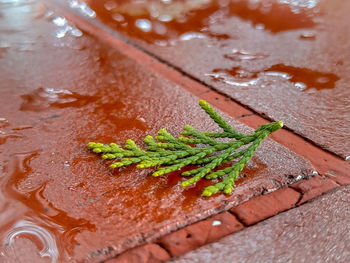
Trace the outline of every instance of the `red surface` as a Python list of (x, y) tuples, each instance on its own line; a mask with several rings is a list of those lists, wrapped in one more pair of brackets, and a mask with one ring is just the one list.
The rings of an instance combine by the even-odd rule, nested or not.
[(296, 190), (302, 193), (302, 198), (300, 199), (298, 204), (302, 204), (316, 197), (329, 191), (338, 186), (336, 183), (331, 180), (330, 179), (318, 176), (316, 176), (308, 180), (303, 180), (292, 185), (291, 187)]
[(300, 194), (294, 190), (289, 188), (288, 188), (278, 190), (266, 195), (259, 196), (231, 209), (231, 213), (232, 212), (246, 225), (250, 225), (254, 224), (279, 213), (292, 208), (296, 205), (300, 197)]
[(159, 263), (164, 262), (170, 259), (170, 257), (166, 251), (159, 246), (155, 244), (148, 244), (143, 246), (132, 249), (125, 252), (119, 256), (115, 258), (105, 261), (105, 263)]
[[(179, 23), (176, 19), (166, 22), (159, 22), (160, 14), (167, 14), (167, 4), (154, 4), (145, 5), (143, 1), (135, 2), (130, 0), (113, 7), (113, 1), (96, 1), (87, 1), (96, 12), (97, 16), (101, 21), (117, 31), (128, 36), (130, 40), (169, 63), (224, 93), (257, 112), (275, 120), (283, 119), (287, 127), (316, 143), (323, 148), (333, 152), (345, 159), (350, 155), (350, 141), (348, 137), (350, 124), (349, 111), (350, 100), (349, 85), (349, 38), (348, 15), (350, 8), (349, 2), (328, 0), (302, 2), (294, 6), (292, 1), (277, 4), (278, 1), (258, 1), (256, 5), (249, 5), (247, 1), (210, 1), (205, 4), (199, 1), (197, 6), (188, 7), (183, 1), (172, 1), (171, 5), (178, 5), (185, 14), (186, 21)], [(167, 33), (162, 35), (153, 30), (156, 26), (149, 32), (143, 31), (134, 24), (137, 19), (149, 19), (151, 25), (158, 23), (164, 24)], [(125, 22), (113, 21), (113, 14), (123, 14)], [(150, 16), (155, 5), (159, 14)], [(221, 6), (217, 3), (229, 3)]]
[(85, 2), (94, 10), (99, 18), (105, 23), (121, 32), (132, 37), (136, 37), (153, 44), (162, 45), (174, 44), (178, 40), (185, 39), (192, 36), (197, 37), (207, 36), (219, 40), (225, 40), (231, 38), (229, 33), (222, 34), (211, 31), (209, 28), (211, 24), (218, 23), (233, 16), (238, 16), (243, 20), (250, 21), (254, 26), (262, 25), (268, 30), (275, 33), (293, 29), (306, 28), (312, 28), (315, 24), (312, 18), (312, 12), (302, 9), (300, 13), (295, 13), (286, 5), (280, 5), (275, 2), (271, 2), (265, 1), (254, 4), (244, 0), (232, 1), (208, 1), (204, 0), (194, 1), (189, 1), (179, 0), (166, 2), (158, 1), (148, 1), (126, 0), (119, 1), (103, 0), (86, 0)]
[[(85, 31), (79, 33), (76, 28), (57, 25), (61, 20), (38, 2), (1, 2), (0, 41), (2, 47), (0, 69), (1, 143), (0, 212), (1, 260), (10, 262), (16, 256), (19, 262), (26, 254), (14, 256), (17, 251), (25, 251), (34, 244), (44, 260), (49, 258), (72, 262), (84, 260), (96, 262), (115, 255), (125, 250), (155, 239), (178, 228), (229, 208), (265, 191), (275, 190), (299, 178), (310, 174), (313, 169), (308, 162), (285, 148), (271, 141), (264, 142), (252, 161), (243, 172), (247, 177), (240, 180), (233, 196), (220, 195), (206, 200), (200, 196), (204, 183), (195, 188), (182, 189), (178, 184), (182, 178), (176, 174), (160, 178), (152, 178), (147, 171), (138, 171), (133, 167), (114, 172), (108, 168), (108, 164), (87, 150), (86, 143), (92, 140), (106, 142), (116, 141), (122, 144), (129, 136), (140, 142), (146, 134), (153, 134), (163, 126), (176, 135), (184, 124), (190, 123), (201, 130), (210, 129), (212, 124), (197, 105), (198, 99), (141, 65)], [(246, 132), (251, 131), (239, 123), (229, 120), (235, 127)], [(66, 29), (66, 35), (60, 38), (62, 29)], [(34, 257), (26, 262), (37, 262)]]
[(262, 262), (291, 262), (295, 263), (304, 262), (349, 262), (350, 256), (350, 210), (349, 206), (350, 198), (350, 186), (346, 186), (332, 191), (329, 193), (295, 209), (287, 211), (239, 232), (222, 239), (215, 243), (207, 245), (172, 261), (178, 263), (197, 263), (230, 262), (230, 259), (235, 262), (245, 262), (249, 263)]
[(222, 213), (210, 218), (200, 222), (193, 224), (182, 229), (164, 236), (158, 242), (174, 257), (179, 256), (206, 244), (214, 242), (225, 236), (241, 230), (243, 226), (232, 214), (225, 212), (227, 213)]

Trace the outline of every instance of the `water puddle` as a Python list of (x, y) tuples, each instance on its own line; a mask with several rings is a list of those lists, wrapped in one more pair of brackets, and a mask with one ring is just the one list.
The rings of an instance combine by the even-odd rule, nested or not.
[(40, 87), (29, 94), (21, 95), (23, 102), (19, 109), (22, 111), (42, 111), (50, 107), (60, 108), (73, 107), (78, 107), (76, 108), (82, 107), (86, 105), (91, 104), (97, 101), (98, 97), (86, 95), (82, 95), (71, 91), (62, 89), (44, 88)]
[[(4, 245), (9, 249), (13, 244), (17, 238), (22, 237), (27, 238), (35, 243), (40, 251), (41, 257), (50, 257), (55, 263), (60, 255), (62, 261), (68, 259), (64, 257), (69, 257), (74, 255), (74, 249), (77, 244), (76, 235), (85, 230), (93, 232), (96, 231), (96, 227), (87, 220), (82, 218), (78, 219), (71, 217), (64, 211), (54, 206), (45, 196), (45, 190), (48, 186), (49, 182), (45, 181), (36, 185), (32, 183), (30, 177), (36, 173), (36, 165), (33, 163), (40, 160), (40, 150), (30, 152), (14, 154), (10, 162), (7, 167), (8, 178), (1, 180), (1, 186), (4, 196), (18, 202), (23, 205), (17, 212), (21, 213), (7, 219), (7, 225), (18, 216), (18, 221), (13, 223), (11, 227), (5, 228), (5, 222), (2, 222), (0, 234)], [(1, 213), (7, 213), (9, 206), (3, 206)]]
[(22, 236), (26, 237), (30, 236), (36, 238), (37, 240), (36, 244), (38, 249), (40, 249), (39, 253), (41, 257), (47, 257), (51, 258), (51, 263), (56, 263), (59, 255), (57, 246), (56, 242), (54, 238), (50, 232), (44, 228), (39, 226), (32, 222), (25, 220), (20, 220), (14, 224), (11, 228), (5, 235), (3, 241), (8, 251), (13, 244), (14, 246), (15, 238)]
[(212, 80), (222, 82), (234, 86), (247, 87), (256, 85), (262, 76), (268, 76), (282, 80), (292, 82), (295, 87), (300, 90), (303, 91), (310, 89), (322, 90), (325, 89), (332, 89), (335, 87), (335, 83), (340, 79), (336, 74), (316, 71), (310, 69), (284, 65), (285, 64), (276, 64), (265, 70), (260, 72), (254, 72), (246, 70), (240, 67), (234, 67), (230, 69), (214, 69), (212, 73), (205, 74), (206, 76), (210, 76)]
[(330, 73), (321, 72), (305, 68), (301, 68), (297, 67), (289, 66), (282, 64), (277, 64), (264, 71), (267, 74), (271, 74), (275, 73), (280, 74), (285, 74), (286, 78), (291, 82), (298, 88), (302, 90), (312, 89), (311, 88), (319, 90), (326, 89), (334, 89), (336, 81), (340, 79), (336, 74)]
[(96, 12), (97, 17), (105, 23), (118, 31), (154, 44), (161, 45), (167, 45), (186, 40), (206, 37), (223, 40), (237, 37), (226, 34), (218, 33), (209, 29), (212, 24), (221, 24), (229, 18), (236, 17), (249, 22), (258, 29), (263, 29), (273, 33), (278, 33), (283, 31), (314, 27), (316, 24), (313, 19), (317, 14), (316, 6), (319, 1), (251, 1), (235, 0), (231, 1), (227, 0), (197, 0), (193, 1), (183, 0), (170, 0), (154, 1), (132, 0), (121, 1), (109, 0), (88, 0), (84, 1)]
[(16, 133), (16, 131), (32, 128), (31, 126), (15, 127), (17, 128), (8, 129), (8, 126), (10, 126), (10, 124), (6, 118), (4, 118), (0, 117), (0, 145), (4, 144), (6, 143), (8, 139), (13, 139), (22, 138), (22, 135)]

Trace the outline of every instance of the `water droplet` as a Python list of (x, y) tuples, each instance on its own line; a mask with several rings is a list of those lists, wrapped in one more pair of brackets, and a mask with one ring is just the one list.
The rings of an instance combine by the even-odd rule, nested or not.
[(91, 18), (95, 18), (96, 17), (96, 13), (84, 2), (82, 2), (75, 0), (70, 0), (69, 2), (69, 6), (72, 8), (77, 9), (81, 12), (80, 13)]
[(183, 34), (180, 36), (180, 40), (182, 41), (186, 41), (194, 39), (201, 39), (207, 37), (203, 34), (194, 32), (190, 32), (188, 33)]
[(167, 32), (167, 28), (161, 23), (155, 23), (154, 26), (154, 30), (157, 34), (162, 35), (166, 34)]
[(224, 57), (233, 61), (250, 60), (262, 59), (267, 57), (269, 56), (268, 54), (258, 53), (252, 53), (242, 50), (237, 49), (233, 49), (231, 54), (225, 54)]
[(212, 226), (218, 226), (222, 224), (221, 221), (217, 220), (215, 220), (212, 222)]
[(110, 11), (115, 8), (117, 7), (117, 3), (113, 1), (106, 1), (108, 2), (104, 3), (104, 6), (106, 10)]
[(81, 37), (83, 34), (81, 30), (80, 32), (80, 30), (76, 28), (72, 28), (70, 32), (71, 34), (72, 35), (76, 37)]
[(316, 37), (315, 33), (313, 32), (305, 32), (300, 35), (300, 39), (310, 40), (314, 40)]
[(258, 24), (254, 27), (259, 30), (264, 30), (265, 28), (264, 24)]
[(55, 33), (56, 37), (57, 38), (61, 38), (65, 37), (65, 36), (69, 30), (69, 28), (67, 27), (63, 27), (65, 28), (61, 28), (57, 29)]
[(147, 19), (137, 19), (135, 23), (136, 26), (140, 29), (145, 32), (150, 32), (152, 30), (152, 26), (151, 22)]
[(291, 79), (292, 77), (287, 73), (280, 72), (276, 71), (277, 72), (273, 71), (269, 71), (265, 72), (265, 75), (269, 76), (273, 76), (278, 77), (285, 79)]
[(161, 14), (163, 15), (158, 16), (158, 20), (164, 22), (168, 22), (172, 20), (174, 18), (170, 15), (166, 14)]
[(64, 17), (58, 16), (57, 16), (53, 18), (52, 22), (56, 25), (61, 27), (65, 25), (66, 25), (67, 21)]
[(116, 13), (112, 15), (113, 20), (118, 21), (116, 22), (120, 22), (124, 21), (124, 17), (120, 14)]
[(304, 83), (300, 82), (297, 82), (293, 85), (299, 89), (299, 90), (304, 91), (307, 87)]

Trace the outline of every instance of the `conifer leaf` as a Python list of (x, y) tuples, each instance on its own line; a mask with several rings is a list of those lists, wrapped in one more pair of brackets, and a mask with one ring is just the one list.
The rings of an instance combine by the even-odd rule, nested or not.
[[(126, 141), (124, 148), (115, 143), (106, 144), (93, 142), (89, 142), (88, 146), (95, 154), (101, 154), (102, 159), (113, 159), (116, 161), (109, 166), (112, 168), (117, 168), (134, 164), (140, 169), (155, 167), (156, 169), (152, 175), (156, 177), (170, 173), (189, 165), (198, 165), (199, 167), (182, 173), (182, 176), (188, 178), (180, 184), (184, 187), (194, 184), (200, 180), (221, 180), (215, 184), (207, 187), (202, 192), (202, 196), (210, 196), (219, 192), (230, 194), (233, 190), (236, 180), (240, 173), (251, 158), (263, 139), (273, 132), (283, 127), (283, 121), (264, 124), (257, 128), (253, 134), (244, 134), (237, 131), (231, 126), (205, 101), (201, 100), (198, 104), (222, 130), (221, 132), (201, 132), (189, 125), (185, 126), (181, 136), (176, 138), (163, 128), (158, 131), (158, 135), (154, 138), (149, 135), (143, 140), (147, 146), (146, 151), (137, 145), (131, 138)], [(220, 168), (221, 164), (234, 161), (230, 167)], [(233, 140), (223, 142), (220, 138), (229, 138)], [(200, 143), (201, 147), (196, 146)]]

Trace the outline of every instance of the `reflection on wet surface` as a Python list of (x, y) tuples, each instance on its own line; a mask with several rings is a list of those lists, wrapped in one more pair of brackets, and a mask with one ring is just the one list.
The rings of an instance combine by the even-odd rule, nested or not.
[(3, 192), (8, 198), (19, 201), (28, 209), (24, 217), (37, 222), (43, 226), (35, 226), (33, 222), (25, 221), (21, 220), (14, 224), (7, 233), (3, 242), (7, 243), (9, 247), (13, 242), (13, 237), (25, 235), (25, 237), (31, 239), (39, 238), (43, 247), (40, 252), (44, 256), (50, 256), (53, 260), (57, 258), (58, 254), (56, 246), (56, 242), (52, 235), (59, 239), (57, 241), (60, 248), (66, 250), (70, 256), (72, 256), (74, 247), (77, 243), (75, 236), (82, 231), (86, 230), (91, 231), (95, 231), (96, 227), (84, 219), (76, 219), (68, 216), (67, 212), (61, 210), (57, 208), (49, 201), (45, 197), (45, 190), (48, 182), (44, 182), (33, 189), (31, 185), (27, 186), (27, 181), (29, 176), (33, 176), (35, 172), (30, 163), (40, 156), (40, 151), (34, 151), (32, 152), (14, 154), (11, 161), (6, 170), (9, 176), (5, 185), (1, 187)]
[(282, 64), (274, 65), (265, 71), (266, 74), (277, 73), (287, 74), (287, 79), (291, 82), (293, 82), (295, 86), (300, 87), (301, 90), (304, 90), (313, 88), (318, 90), (327, 89), (331, 89), (335, 87), (335, 82), (339, 80), (338, 76), (332, 73), (326, 73), (308, 69), (306, 68), (300, 68), (291, 66), (287, 66)]
[(39, 226), (32, 222), (24, 220), (20, 220), (13, 225), (6, 235), (4, 240), (6, 247), (10, 247), (14, 244), (16, 236), (29, 236), (30, 238), (34, 237), (38, 239), (36, 243), (37, 247), (40, 249), (39, 253), (41, 257), (47, 257), (51, 258), (51, 263), (56, 263), (59, 255), (56, 242), (54, 238), (49, 231)]
[(267, 76), (276, 77), (282, 80), (288, 81), (293, 83), (296, 88), (302, 91), (310, 89), (322, 90), (325, 89), (332, 89), (335, 87), (335, 83), (340, 79), (337, 75), (330, 73), (321, 72), (305, 68), (300, 68), (286, 65), (282, 64), (277, 64), (261, 72), (253, 72), (243, 69), (240, 67), (234, 67), (230, 69), (214, 69), (213, 72), (205, 75), (210, 76), (214, 81), (220, 81), (230, 85), (237, 86), (246, 87), (255, 85), (258, 81), (260, 76)]
[(96, 12), (98, 18), (113, 28), (121, 32), (133, 37), (139, 38), (150, 43), (154, 43), (160, 45), (174, 44), (176, 40), (186, 40), (197, 38), (209, 37), (223, 40), (233, 37), (229, 35), (216, 32), (211, 30), (210, 26), (216, 24), (220, 24), (229, 18), (236, 17), (248, 21), (254, 26), (260, 29), (264, 29), (272, 33), (277, 33), (289, 30), (305, 28), (312, 28), (316, 24), (313, 19), (317, 14), (315, 7), (318, 1), (268, 1), (264, 0), (260, 1), (232, 0), (188, 0), (156, 1), (132, 0), (123, 0), (119, 1), (111, 0), (87, 0), (88, 5)]

